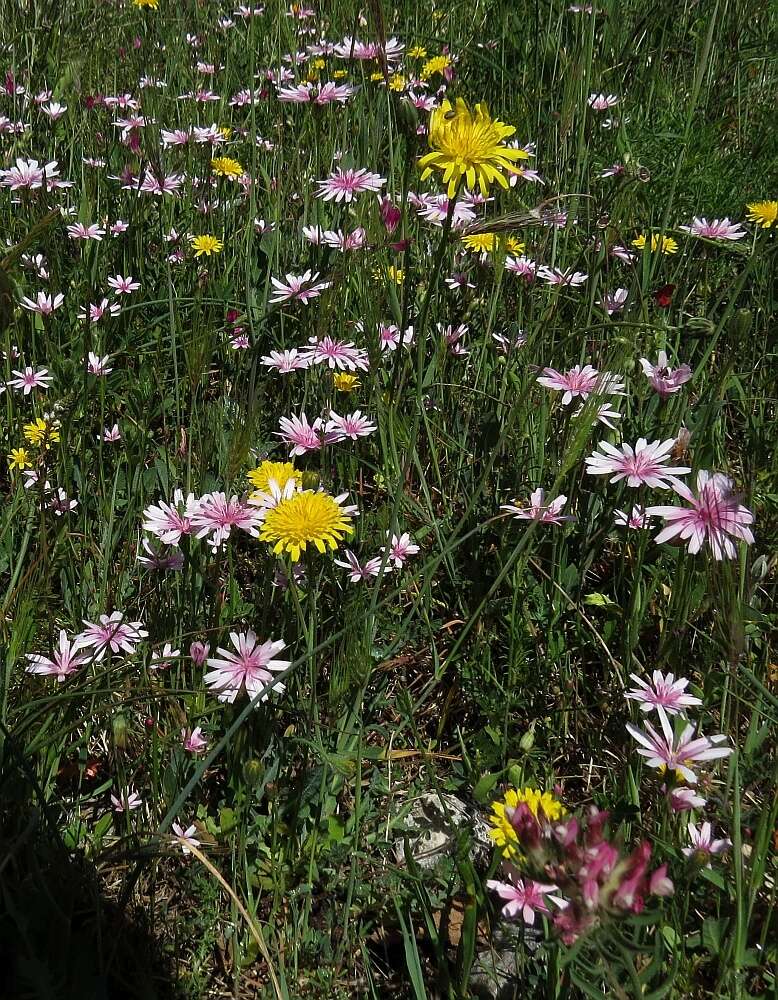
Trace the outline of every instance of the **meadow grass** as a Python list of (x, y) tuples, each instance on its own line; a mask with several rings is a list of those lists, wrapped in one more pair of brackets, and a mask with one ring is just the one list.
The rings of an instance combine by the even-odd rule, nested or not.
[[(4, 2), (0, 32), (0, 339), (4, 355), (0, 543), (0, 817), (1, 996), (352, 997), (767, 997), (775, 992), (776, 674), (771, 643), (776, 556), (776, 168), (774, 14), (766, 2), (536, 2), (280, 4), (232, 9), (213, 2)], [(458, 97), (514, 128), (524, 173), (474, 199), (470, 177), (447, 190), (439, 170), (421, 179), (433, 114), (439, 130), (453, 129)], [(667, 441), (666, 465), (691, 470), (647, 485), (593, 474), (601, 442), (632, 445)], [(299, 498), (342, 519), (331, 548), (274, 552), (274, 526)], [(655, 541), (668, 519), (643, 508), (690, 505), (700, 470), (712, 472), (704, 545)], [(664, 772), (638, 753), (647, 724), (680, 740), (685, 718), (716, 757)], [(624, 694), (657, 671), (687, 679), (691, 702), (649, 714)], [(438, 800), (449, 844), (429, 868), (412, 851), (414, 806)], [(378, 180), (348, 201), (323, 200), (321, 184), (337, 170), (369, 170)], [(230, 638), (279, 644), (255, 653), (251, 685), (228, 684)], [(265, 461), (296, 465), (285, 495), (247, 477)], [(555, 884), (557, 900), (504, 912), (508, 891), (527, 894), (534, 883)], [(511, 933), (508, 980), (485, 987), (482, 968)], [(291, 456), (281, 419), (308, 415), (308, 450)], [(568, 402), (569, 371), (589, 364), (595, 374)], [(268, 356), (296, 349), (300, 369), (281, 373)], [(719, 236), (694, 233), (698, 218), (728, 220)], [(327, 81), (344, 89), (331, 104), (312, 101)], [(75, 663), (54, 663), (63, 630)], [(37, 293), (65, 296), (57, 308), (35, 307)], [(284, 90), (308, 83), (305, 102), (282, 100)], [(468, 822), (453, 824), (451, 795), (468, 810)], [(202, 235), (223, 245), (196, 257)], [(99, 240), (67, 231), (97, 225)]]

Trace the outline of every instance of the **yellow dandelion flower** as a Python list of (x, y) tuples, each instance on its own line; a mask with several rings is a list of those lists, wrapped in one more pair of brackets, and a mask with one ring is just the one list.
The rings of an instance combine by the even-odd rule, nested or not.
[(334, 71), (333, 76), (334, 79), (345, 79), (348, 75), (348, 71), (343, 69), (339, 69)]
[(14, 469), (23, 470), (28, 467), (32, 467), (32, 462), (25, 448), (12, 449), (8, 457), (9, 470), (13, 471)]
[(258, 467), (249, 471), (247, 477), (256, 490), (262, 493), (268, 493), (270, 480), (275, 481), (281, 491), (291, 479), (299, 486), (301, 483), (301, 473), (296, 470), (291, 462), (275, 462), (265, 460)]
[(315, 70), (319, 71), (324, 69), (327, 64), (323, 58), (319, 57), (312, 61), (311, 65)]
[(35, 420), (23, 426), (23, 433), (25, 438), (34, 446), (47, 447), (49, 443), (55, 442), (59, 442), (60, 438), (59, 430), (52, 424), (48, 423), (41, 418), (36, 418)]
[(345, 372), (339, 372), (333, 375), (333, 383), (336, 390), (343, 393), (349, 393), (354, 391), (360, 387), (361, 383), (358, 376)]
[(322, 554), (328, 549), (335, 551), (345, 535), (353, 533), (352, 519), (342, 508), (337, 499), (326, 493), (321, 492), (303, 491), (281, 500), (276, 506), (268, 510), (260, 530), (260, 539), (271, 544), (274, 554), (288, 553), (293, 561), (297, 561), (310, 543)]
[(526, 245), (514, 237), (500, 237), (494, 233), (482, 233), (462, 237), (462, 242), (467, 249), (474, 252), (491, 253), (498, 249), (514, 254), (524, 254)]
[(133, 0), (134, 5), (139, 8), (149, 8), (154, 10), (158, 9), (158, 0)]
[(545, 818), (553, 822), (567, 814), (563, 804), (550, 793), (529, 787), (523, 789), (508, 789), (501, 801), (497, 801), (492, 804), (492, 814), (489, 819), (491, 826), (489, 835), (507, 858), (514, 859), (519, 856), (519, 844), (516, 832), (510, 820), (511, 811), (516, 809), (520, 803), (526, 803), (533, 816), (537, 819), (541, 810)]
[(747, 214), (748, 220), (755, 223), (762, 228), (770, 228), (775, 224), (778, 219), (778, 201), (762, 201), (747, 204)]
[(434, 169), (443, 171), (443, 182), (448, 184), (447, 192), (449, 197), (453, 197), (462, 179), (466, 180), (468, 187), (472, 190), (478, 185), (483, 195), (487, 196), (490, 185), (495, 181), (506, 190), (509, 186), (505, 173), (515, 174), (518, 170), (513, 161), (528, 158), (526, 150), (505, 147), (502, 141), (514, 134), (515, 128), (490, 117), (486, 104), (479, 104), (471, 111), (463, 99), (458, 98), (454, 107), (447, 99), (431, 113), (429, 129), (429, 144), (433, 151), (420, 158), (419, 165), (423, 170), (422, 179), (426, 179)]
[(224, 245), (222, 241), (211, 235), (203, 234), (205, 235), (194, 236), (190, 237), (190, 242), (195, 252), (195, 257), (214, 255), (220, 253), (223, 249)]
[(379, 82), (384, 80), (384, 74), (379, 71), (373, 71), (370, 76), (370, 80), (373, 82)]
[(452, 59), (446, 53), (430, 58), (422, 67), (420, 74), (420, 78), (425, 81), (435, 74), (441, 74), (452, 65)]
[(220, 126), (218, 130), (225, 140), (229, 141), (232, 135), (232, 127), (228, 126)]
[(422, 46), (418, 45), (413, 47), (409, 50), (408, 55), (412, 58), (422, 59), (426, 58), (427, 54), (427, 50)]
[(393, 265), (389, 265), (386, 270), (387, 277), (392, 281), (399, 285), (403, 283), (405, 279), (405, 274), (404, 270)]
[(244, 170), (239, 161), (229, 157), (218, 157), (211, 160), (211, 168), (214, 174), (232, 180), (236, 180), (243, 175)]
[[(677, 253), (678, 249), (678, 244), (672, 237), (660, 236), (657, 234), (652, 234), (650, 241), (650, 248), (652, 252), (659, 252), (664, 255)], [(632, 245), (638, 249), (642, 250), (646, 247), (647, 241), (645, 234), (641, 234), (632, 241)]]
[(407, 87), (407, 82), (406, 77), (399, 73), (395, 73), (389, 80), (389, 89), (394, 92), (402, 92)]

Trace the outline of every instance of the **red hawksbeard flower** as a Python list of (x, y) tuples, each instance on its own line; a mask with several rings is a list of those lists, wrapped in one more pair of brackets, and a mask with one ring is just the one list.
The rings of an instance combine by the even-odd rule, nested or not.
[(666, 284), (654, 292), (654, 299), (661, 308), (669, 308), (672, 302), (673, 294), (677, 286), (673, 284)]

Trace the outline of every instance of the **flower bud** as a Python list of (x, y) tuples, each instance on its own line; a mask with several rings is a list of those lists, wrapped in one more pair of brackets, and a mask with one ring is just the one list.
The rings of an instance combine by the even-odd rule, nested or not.
[(317, 490), (320, 484), (320, 478), (317, 472), (310, 471), (304, 471), (302, 474), (302, 485), (304, 490)]

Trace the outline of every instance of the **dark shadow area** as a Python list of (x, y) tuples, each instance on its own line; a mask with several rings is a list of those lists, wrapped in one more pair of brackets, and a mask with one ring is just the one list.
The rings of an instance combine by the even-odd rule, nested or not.
[(142, 913), (133, 913), (104, 896), (93, 864), (67, 848), (59, 832), (59, 811), (44, 804), (34, 779), (9, 756), (7, 742), (0, 765), (0, 1000), (176, 1000), (180, 998), (170, 960), (163, 959)]

